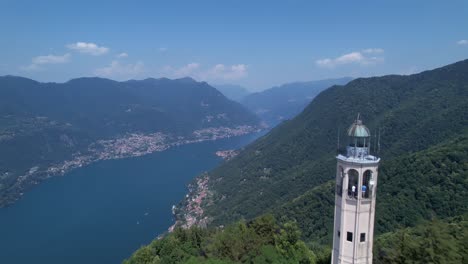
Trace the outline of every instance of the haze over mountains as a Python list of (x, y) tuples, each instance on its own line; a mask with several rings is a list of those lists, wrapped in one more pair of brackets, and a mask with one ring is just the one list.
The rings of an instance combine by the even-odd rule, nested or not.
[(121, 82), (98, 78), (84, 78), (74, 79), (64, 83), (40, 83), (26, 78), (11, 76), (0, 77), (0, 205), (11, 203), (28, 186), (50, 176), (64, 173), (70, 169), (88, 164), (96, 160), (141, 155), (155, 151), (163, 150), (172, 145), (249, 133), (256, 129), (259, 122), (258, 118), (238, 103), (227, 99), (218, 91), (206, 83), (187, 78), (172, 80), (163, 78)]
[(240, 102), (256, 114), (271, 126), (274, 126), (283, 121), (291, 118), (300, 113), (310, 101), (322, 91), (334, 85), (344, 85), (353, 79), (349, 77), (344, 77), (344, 78), (313, 81), (288, 83), (259, 92), (250, 94), (241, 99)]
[(236, 85), (213, 85), (227, 97), (244, 105), (270, 126), (272, 127), (285, 120), (292, 118), (301, 112), (310, 101), (322, 91), (334, 85), (344, 85), (353, 79), (349, 77), (320, 80), (313, 81), (288, 83), (270, 88), (259, 92), (249, 92), (246, 88)]
[(214, 84), (216, 85), (212, 85), (228, 98), (235, 101), (240, 102), (243, 98), (251, 93), (251, 92), (246, 89), (246, 88), (239, 85), (225, 84)]

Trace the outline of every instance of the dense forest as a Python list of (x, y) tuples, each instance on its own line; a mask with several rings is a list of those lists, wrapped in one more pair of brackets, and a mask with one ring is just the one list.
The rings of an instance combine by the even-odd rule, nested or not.
[(155, 240), (149, 245), (141, 248), (129, 259), (123, 264), (164, 263), (232, 263), (321, 263), (328, 260), (328, 254), (320, 251), (318, 255), (308, 248), (304, 242), (300, 240), (300, 232), (296, 224), (291, 221), (280, 225), (272, 215), (265, 215), (248, 222), (241, 221), (230, 225), (223, 229), (219, 228), (204, 229), (195, 226), (188, 229), (177, 228), (173, 232), (161, 239)]
[(434, 263), (438, 263), (455, 264), (468, 262), (468, 214), (463, 216), (459, 216), (442, 221), (436, 219), (425, 222), (413, 228), (404, 228), (396, 231), (383, 234), (379, 237), (375, 243), (374, 254), (374, 263), (379, 264), (402, 263), (415, 263), (419, 264)]
[[(425, 150), (411, 154), (407, 154), (384, 163), (380, 170), (379, 179), (379, 185), (376, 208), (375, 231), (377, 235), (383, 233), (410, 226), (414, 226), (424, 221), (437, 217), (442, 219), (461, 215), (468, 212), (468, 134), (447, 141)], [(334, 190), (334, 179), (310, 190), (304, 194), (286, 203), (278, 209), (274, 211), (277, 216), (289, 221), (296, 221), (303, 233), (303, 239), (331, 246), (333, 227)]]
[[(171, 233), (160, 239), (155, 240), (149, 245), (141, 247), (128, 259), (122, 263), (127, 264), (171, 264), (182, 263), (187, 264), (204, 263), (216, 264), (250, 263), (261, 264), (271, 263), (286, 264), (330, 264), (331, 253), (328, 248), (311, 243), (307, 243), (300, 239), (300, 230), (295, 222), (284, 222), (278, 221), (271, 215), (264, 215), (247, 222), (241, 221), (231, 224), (224, 228), (201, 228), (194, 226), (188, 229), (177, 228)], [(405, 263), (436, 263), (459, 264), (468, 262), (468, 214), (443, 220), (435, 219), (423, 222), (412, 228), (404, 228), (380, 235), (374, 244), (374, 263), (378, 264)]]

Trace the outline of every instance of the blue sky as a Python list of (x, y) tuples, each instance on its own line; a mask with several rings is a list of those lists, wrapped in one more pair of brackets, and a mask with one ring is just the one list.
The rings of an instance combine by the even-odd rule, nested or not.
[(166, 77), (174, 78), (188, 76), (215, 84), (221, 83), (240, 84), (252, 90), (260, 90), (282, 83), (348, 76), (356, 77), (390, 74), (408, 74), (437, 67), (468, 58), (468, 1), (243, 1), (96, 1), (42, 1), (0, 0), (0, 75), (12, 74), (28, 77), (42, 81), (63, 81), (82, 76), (100, 76), (118, 80)]

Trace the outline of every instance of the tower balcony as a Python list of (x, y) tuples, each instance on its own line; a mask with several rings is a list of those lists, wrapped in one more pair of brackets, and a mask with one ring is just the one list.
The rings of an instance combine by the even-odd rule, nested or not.
[(347, 145), (346, 150), (347, 157), (353, 157), (358, 159), (362, 159), (369, 155), (369, 149), (366, 147), (362, 147), (348, 146)]
[(337, 159), (348, 162), (367, 163), (375, 163), (380, 161), (380, 158), (377, 157), (373, 155), (370, 155), (369, 149), (366, 147), (361, 147), (347, 146), (346, 149), (346, 153), (337, 155)]

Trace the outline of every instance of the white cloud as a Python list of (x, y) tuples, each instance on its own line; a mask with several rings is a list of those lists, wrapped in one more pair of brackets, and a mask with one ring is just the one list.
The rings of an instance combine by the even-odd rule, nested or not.
[(104, 67), (96, 69), (94, 73), (98, 76), (118, 79), (120, 80), (134, 78), (141, 76), (142, 74), (146, 72), (143, 62), (139, 61), (134, 64), (121, 64), (119, 61), (113, 60), (109, 66)]
[(27, 71), (35, 71), (43, 69), (39, 66), (43, 65), (50, 64), (61, 64), (66, 63), (70, 61), (71, 55), (67, 53), (63, 55), (45, 55), (39, 56), (32, 58), (32, 61), (30, 65), (20, 67), (22, 70)]
[(384, 50), (380, 48), (367, 48), (369, 49), (365, 49), (361, 52), (365, 53), (370, 54), (379, 54), (384, 53)]
[(213, 80), (236, 80), (244, 78), (248, 76), (247, 66), (244, 64), (240, 64), (228, 66), (226, 66), (222, 64), (217, 64), (206, 72), (206, 79)]
[(202, 68), (201, 64), (193, 62), (195, 63), (190, 63), (179, 68), (176, 68), (169, 66), (164, 67), (162, 74), (172, 78), (178, 78), (185, 77), (189, 76), (198, 80), (205, 81), (222, 80), (236, 80), (244, 78), (248, 76), (248, 67), (244, 64), (239, 64), (227, 66), (223, 64), (218, 64), (208, 68)]
[(38, 56), (32, 59), (32, 63), (35, 64), (39, 65), (44, 64), (57, 64), (66, 63), (68, 62), (70, 58), (70, 54), (68, 53), (61, 56), (59, 55), (52, 55)]
[(166, 52), (168, 49), (164, 47), (160, 47), (158, 50), (160, 51), (158, 52)]
[(181, 68), (175, 70), (173, 73), (176, 77), (183, 77), (190, 76), (194, 74), (196, 75), (198, 70), (200, 69), (200, 64), (198, 63), (190, 63), (186, 65), (181, 67)]
[(365, 49), (361, 51), (356, 51), (334, 58), (329, 58), (321, 59), (316, 61), (317, 66), (325, 68), (333, 68), (340, 65), (350, 64), (365, 65), (371, 65), (385, 61), (383, 56), (384, 50), (380, 48), (371, 48), (369, 49)]
[(101, 46), (101, 47), (94, 43), (78, 42), (72, 44), (68, 44), (66, 47), (69, 49), (80, 52), (81, 53), (89, 54), (95, 56), (97, 56), (105, 54), (109, 51), (109, 48)]
[(22, 66), (21, 65), (20, 70), (25, 71), (37, 71), (44, 70), (36, 64), (31, 64), (26, 66)]
[(468, 45), (468, 40), (464, 39), (462, 40), (460, 40), (456, 43), (459, 45)]
[(119, 54), (115, 57), (120, 58), (124, 58), (128, 57), (128, 54), (124, 52)]

